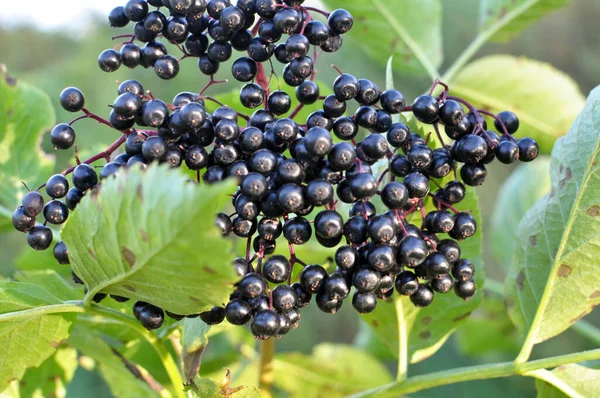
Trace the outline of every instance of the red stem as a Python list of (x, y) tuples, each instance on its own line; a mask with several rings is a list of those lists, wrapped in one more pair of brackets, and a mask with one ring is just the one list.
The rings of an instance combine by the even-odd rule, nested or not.
[[(127, 135), (126, 133), (123, 133), (118, 139), (109, 146), (106, 150), (99, 153), (83, 161), (82, 163), (90, 164), (98, 160), (103, 158), (107, 160), (107, 162), (110, 161), (110, 156), (126, 141)], [(62, 175), (66, 175), (70, 174), (74, 170), (76, 166), (73, 166), (62, 172)]]

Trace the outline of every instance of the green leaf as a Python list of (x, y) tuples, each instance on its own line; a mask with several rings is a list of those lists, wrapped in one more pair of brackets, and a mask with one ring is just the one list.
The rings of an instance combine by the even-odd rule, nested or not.
[(55, 271), (50, 269), (45, 270), (29, 271), (21, 271), (16, 273), (15, 278), (17, 281), (41, 286), (45, 289), (52, 292), (52, 294), (61, 300), (65, 301), (70, 300), (77, 300), (83, 298), (83, 293), (82, 289), (71, 285)]
[(460, 209), (471, 209), (478, 223), (478, 230), (475, 236), (461, 242), (462, 257), (471, 260), (476, 268), (475, 278), (479, 291), (472, 299), (465, 301), (450, 293), (443, 295), (438, 294), (430, 306), (423, 308), (418, 308), (413, 305), (408, 297), (398, 295), (394, 301), (379, 301), (376, 309), (372, 313), (363, 315), (363, 318), (393, 355), (398, 357), (400, 348), (399, 341), (402, 333), (408, 336), (407, 348), (409, 361), (413, 363), (421, 361), (434, 354), (441, 346), (458, 325), (465, 321), (471, 312), (481, 303), (483, 287), (483, 269), (481, 253), (482, 247), (482, 224), (477, 195), (472, 188), (468, 188), (466, 197), (460, 204)]
[(3, 348), (0, 352), (0, 386), (14, 379), (20, 379), (27, 368), (40, 365), (53, 354), (56, 350), (69, 335), (71, 324), (75, 318), (73, 314), (62, 314), (64, 307), (61, 300), (39, 286), (27, 283), (15, 282), (0, 282), (0, 344)]
[(181, 322), (182, 328), (182, 357), (184, 372), (184, 383), (192, 382), (200, 370), (201, 360), (204, 351), (208, 342), (206, 334), (211, 327), (205, 323), (199, 318), (186, 318)]
[(162, 386), (155, 385), (155, 390), (149, 384), (152, 380), (143, 369), (128, 361), (109, 345), (94, 333), (90, 333), (88, 329), (77, 326), (69, 338), (69, 343), (87, 356), (94, 360), (97, 368), (101, 373), (113, 393), (117, 397), (158, 397), (159, 395), (156, 390), (162, 390)]
[[(385, 89), (387, 90), (391, 90), (395, 89), (394, 81), (393, 68), (393, 61), (394, 57), (390, 56), (387, 62), (386, 69), (386, 85)], [(401, 114), (399, 113), (397, 114), (392, 114), (391, 116), (393, 124), (394, 123), (399, 123), (401, 120)]]
[(276, 387), (289, 393), (291, 397), (302, 397), (325, 396), (329, 398), (340, 397), (391, 382), (392, 378), (386, 368), (372, 357), (361, 350), (344, 345), (322, 344), (314, 348), (311, 356), (296, 353), (282, 354), (277, 355), (274, 361), (274, 382)]
[(38, 398), (49, 397), (66, 397), (66, 387), (73, 377), (77, 366), (77, 353), (75, 349), (66, 347), (57, 350), (53, 356), (48, 359), (40, 366), (36, 368), (28, 368), (20, 383), (20, 394), (24, 397), (34, 397)]
[(491, 36), (491, 41), (501, 42), (505, 42), (512, 39), (540, 18), (568, 4), (570, 0), (482, 0), (480, 3), (480, 30)]
[[(482, 58), (466, 66), (456, 77), (451, 86), (451, 93), (469, 101), (478, 108), (488, 110), (496, 113), (505, 110), (513, 111), (519, 118), (520, 126), (517, 136), (521, 137), (526, 136), (534, 138), (539, 142), (541, 153), (549, 153), (556, 139), (564, 135), (584, 104), (584, 99), (580, 92), (576, 83), (567, 75), (548, 64), (521, 57), (502, 55), (495, 55)], [(488, 123), (489, 127), (493, 127), (493, 123)], [(549, 111), (553, 109), (560, 110), (555, 112)]]
[(536, 382), (537, 398), (560, 398), (565, 397), (580, 398), (595, 397), (600, 396), (600, 370), (591, 369), (577, 364), (568, 364), (557, 368), (551, 371), (545, 370), (540, 370), (532, 372), (528, 374), (537, 378)]
[(197, 389), (190, 390), (196, 395), (203, 398), (260, 398), (261, 396), (258, 388), (254, 387), (244, 386), (234, 388), (230, 388), (226, 384), (223, 388), (220, 384), (209, 378), (196, 378)]
[(213, 215), (229, 200), (228, 194), (234, 190), (231, 182), (208, 186), (189, 183), (181, 172), (161, 166), (151, 166), (145, 172), (138, 168), (132, 169), (102, 184), (100, 190), (84, 198), (63, 229), (63, 238), (69, 249), (72, 267), (90, 289), (88, 298), (100, 291), (149, 302), (171, 312), (184, 315), (198, 313), (225, 302), (233, 289), (233, 284), (238, 278), (230, 265), (233, 259), (230, 241), (222, 239), (214, 225)]
[(438, 0), (422, 0), (418, 1), (404, 0), (396, 0), (392, 2), (384, 0), (347, 1), (343, 0), (324, 0), (323, 2), (329, 9), (344, 8), (351, 12), (355, 21), (353, 30), (347, 36), (356, 38), (356, 45), (362, 47), (363, 51), (372, 58), (385, 64), (391, 53), (394, 57), (396, 70), (413, 74), (427, 74), (433, 79), (439, 76), (437, 69), (441, 64), (443, 59), (442, 42), (442, 3)]
[(52, 250), (45, 250), (41, 251), (33, 250), (28, 246), (23, 249), (21, 253), (16, 259), (16, 269), (23, 271), (35, 271), (53, 269), (60, 275), (65, 278), (71, 278), (71, 268), (67, 265), (59, 265), (53, 255)]
[(40, 142), (42, 134), (53, 127), (55, 120), (55, 116), (49, 97), (39, 89), (11, 77), (7, 72), (5, 66), (0, 65), (0, 182), (0, 231), (12, 228), (11, 215), (15, 208), (20, 205), (21, 198), (27, 192), (20, 181), (26, 182), (33, 189), (42, 184), (47, 175), (52, 171), (54, 160), (44, 155), (40, 147)]
[(589, 313), (600, 301), (600, 278), (596, 267), (600, 252), (600, 176), (598, 165), (600, 158), (600, 88), (596, 88), (589, 96), (587, 104), (566, 136), (558, 140), (552, 154), (551, 169), (551, 188), (549, 194), (540, 199), (533, 208), (529, 210), (521, 222), (517, 234), (517, 243), (514, 261), (505, 285), (509, 315), (518, 328), (528, 333), (521, 359), (528, 355), (533, 345), (559, 334), (579, 319)]
[(456, 334), (458, 347), (461, 353), (470, 356), (480, 356), (492, 353), (497, 353), (516, 354), (521, 346), (518, 332), (507, 315), (504, 303), (497, 295), (485, 297), (481, 306), (475, 311), (471, 315), (458, 329)]
[(550, 189), (550, 179), (549, 175), (550, 165), (550, 157), (540, 157), (533, 162), (521, 164), (501, 186), (492, 217), (491, 238), (491, 244), (495, 257), (504, 269), (508, 270), (512, 264), (518, 226), (526, 212)]

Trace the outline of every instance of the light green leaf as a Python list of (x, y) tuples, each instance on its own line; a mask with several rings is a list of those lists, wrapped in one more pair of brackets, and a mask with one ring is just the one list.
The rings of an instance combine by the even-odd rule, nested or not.
[[(393, 61), (394, 57), (390, 56), (387, 62), (386, 69), (386, 85), (385, 89), (387, 90), (391, 90), (395, 89), (394, 81), (393, 68)], [(393, 124), (394, 123), (399, 123), (401, 120), (401, 114), (392, 114), (391, 116)]]
[(471, 312), (477, 308), (481, 301), (483, 293), (483, 268), (481, 254), (482, 246), (482, 225), (477, 195), (472, 188), (468, 188), (466, 198), (459, 204), (461, 209), (471, 209), (478, 223), (478, 231), (474, 236), (461, 242), (462, 257), (471, 260), (476, 268), (475, 278), (479, 291), (472, 299), (465, 301), (459, 298), (451, 292), (445, 295), (437, 294), (432, 304), (425, 308), (418, 308), (413, 305), (408, 297), (397, 296), (395, 301), (379, 301), (376, 309), (372, 313), (364, 315), (363, 318), (393, 355), (398, 357), (400, 348), (399, 341), (401, 334), (406, 334), (408, 338), (407, 345), (409, 362), (413, 363), (421, 361), (434, 354), (460, 323), (466, 320)]
[(49, 97), (40, 90), (23, 82), (19, 81), (8, 74), (4, 65), (0, 65), (0, 181), (0, 231), (12, 228), (11, 215), (15, 208), (20, 205), (21, 198), (27, 192), (20, 181), (26, 182), (32, 190), (42, 184), (47, 177), (52, 171), (54, 160), (44, 155), (40, 147), (40, 142), (42, 134), (53, 127), (55, 120), (55, 116)]
[(258, 388), (254, 387), (244, 386), (233, 388), (226, 386), (228, 385), (223, 386), (220, 384), (209, 378), (196, 378), (195, 382), (196, 382), (197, 389), (190, 390), (196, 395), (203, 398), (260, 398), (261, 396)]
[(470, 356), (480, 356), (492, 353), (500, 353), (513, 354), (517, 353), (521, 345), (518, 332), (507, 315), (504, 303), (497, 295), (485, 297), (481, 306), (475, 311), (471, 315), (467, 321), (459, 327), (456, 334), (458, 347), (463, 354)]
[(537, 398), (560, 398), (564, 397), (581, 398), (595, 397), (600, 396), (600, 370), (591, 369), (577, 364), (568, 364), (557, 368), (551, 371), (545, 370), (539, 370), (527, 374), (537, 378), (536, 382)]
[(491, 36), (491, 40), (498, 42), (505, 42), (510, 40), (516, 36), (540, 18), (568, 4), (570, 0), (482, 0), (480, 3), (480, 30)]
[(0, 386), (4, 386), (13, 379), (20, 379), (27, 368), (40, 365), (53, 354), (56, 350), (69, 335), (71, 324), (74, 319), (74, 314), (66, 314), (61, 300), (42, 288), (33, 284), (16, 282), (0, 282), (0, 344), (3, 348), (0, 352)]
[(71, 268), (67, 265), (59, 265), (53, 255), (52, 249), (40, 251), (33, 250), (28, 246), (23, 249), (21, 253), (16, 259), (16, 269), (23, 271), (33, 271), (53, 269), (60, 275), (65, 278), (71, 278)]
[[(542, 153), (549, 153), (556, 139), (564, 135), (584, 104), (584, 99), (574, 81), (567, 75), (548, 64), (521, 57), (502, 55), (495, 55), (482, 58), (466, 66), (456, 77), (451, 86), (451, 93), (467, 100), (477, 107), (497, 113), (506, 110), (513, 111), (520, 119), (520, 128), (516, 135), (520, 137), (527, 136), (537, 140)], [(493, 128), (493, 122), (489, 120), (488, 127)]]
[(391, 382), (392, 378), (386, 368), (369, 355), (362, 351), (345, 345), (321, 344), (314, 348), (311, 356), (296, 353), (282, 354), (276, 356), (274, 363), (274, 382), (276, 387), (289, 393), (291, 397), (308, 397), (325, 396), (329, 398), (340, 397)]
[(491, 237), (491, 245), (497, 260), (504, 269), (508, 270), (512, 264), (518, 226), (525, 213), (550, 189), (550, 157), (540, 157), (533, 162), (521, 164), (500, 187), (492, 218)]
[(428, 74), (432, 80), (439, 76), (437, 69), (441, 64), (443, 59), (442, 44), (442, 5), (440, 0), (396, 0), (392, 2), (384, 0), (347, 1), (343, 0), (323, 0), (328, 9), (343, 8), (351, 12), (355, 20), (353, 30), (345, 36), (356, 39), (356, 45), (362, 47), (366, 54), (384, 64), (392, 53), (396, 70), (416, 74)]
[(137, 397), (142, 398), (159, 397), (158, 391), (162, 391), (162, 386), (155, 384), (154, 389), (148, 384), (154, 382), (145, 371), (134, 364), (126, 360), (115, 350), (94, 333), (90, 333), (88, 329), (77, 326), (69, 338), (69, 343), (87, 356), (94, 360), (97, 368), (101, 373), (112, 392), (117, 397)]
[(38, 368), (28, 368), (20, 383), (20, 395), (23, 397), (39, 398), (50, 397), (62, 398), (66, 396), (66, 387), (73, 377), (77, 366), (77, 353), (75, 349), (66, 347), (56, 351), (55, 354), (44, 362)]
[(199, 318), (186, 318), (181, 322), (182, 328), (182, 357), (184, 372), (184, 383), (193, 381), (200, 369), (201, 361), (202, 356), (208, 342), (206, 334), (211, 327), (205, 323)]
[(597, 271), (598, 260), (600, 252), (600, 176), (598, 165), (600, 158), (600, 88), (596, 88), (590, 95), (585, 107), (566, 136), (558, 140), (552, 154), (551, 169), (551, 192), (538, 201), (534, 207), (527, 212), (519, 227), (514, 262), (505, 285), (509, 315), (515, 324), (528, 335), (519, 359), (524, 360), (529, 354), (533, 345), (559, 334), (579, 319), (589, 313), (600, 301), (600, 276)]
[(213, 223), (213, 216), (229, 199), (228, 194), (234, 191), (231, 182), (208, 186), (189, 183), (181, 172), (161, 166), (151, 166), (145, 172), (138, 168), (131, 169), (104, 183), (99, 190), (83, 199), (63, 230), (63, 239), (69, 248), (72, 267), (90, 289), (88, 298), (100, 291), (152, 303), (166, 310), (183, 315), (201, 312), (226, 301), (238, 277), (230, 265), (233, 259), (230, 241), (221, 238)]
[(16, 273), (15, 278), (17, 281), (41, 286), (45, 289), (52, 292), (52, 294), (61, 300), (65, 301), (70, 300), (77, 300), (83, 298), (83, 289), (72, 286), (55, 271), (50, 269), (45, 270), (27, 271), (20, 271)]

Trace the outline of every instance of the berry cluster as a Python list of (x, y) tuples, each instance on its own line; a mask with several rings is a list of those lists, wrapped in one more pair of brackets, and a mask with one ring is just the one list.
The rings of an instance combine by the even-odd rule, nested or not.
[[(155, 44), (159, 35), (197, 50), (201, 66), (213, 61), (216, 46), (246, 50), (250, 56), (236, 59), (231, 70), (235, 78), (249, 83), (240, 90), (240, 99), (245, 108), (258, 108), (250, 117), (203, 93), (215, 82), (212, 68), (208, 84), (200, 93), (181, 92), (169, 103), (156, 98), (135, 79), (121, 83), (107, 120), (87, 110), (82, 92), (74, 87), (63, 90), (59, 100), (64, 110), (84, 113), (69, 123), (61, 123), (52, 130), (51, 140), (56, 149), (69, 149), (75, 142), (74, 122), (88, 117), (122, 132), (120, 137), (106, 150), (82, 162), (60, 174), (54, 175), (37, 191), (30, 191), (12, 217), (15, 229), (27, 233), (27, 242), (36, 250), (48, 249), (53, 241), (52, 232), (46, 224), (62, 224), (84, 195), (125, 167), (144, 167), (155, 162), (196, 171), (197, 181), (209, 184), (229, 178), (237, 178), (238, 188), (232, 195), (233, 214), (217, 213), (216, 224), (225, 238), (232, 235), (246, 239), (246, 254), (232, 264), (240, 279), (227, 305), (196, 315), (211, 326), (225, 320), (238, 326), (251, 322), (252, 333), (259, 339), (282, 336), (300, 323), (300, 310), (314, 300), (323, 312), (336, 313), (352, 292), (352, 306), (360, 313), (373, 312), (379, 299), (388, 300), (395, 291), (410, 298), (415, 307), (429, 306), (436, 295), (454, 291), (458, 297), (467, 300), (476, 293), (473, 264), (461, 255), (460, 241), (474, 236), (478, 225), (469, 211), (455, 208), (466, 196), (466, 186), (480, 186), (486, 178), (486, 165), (497, 158), (502, 164), (536, 159), (540, 148), (532, 138), (514, 138), (520, 122), (513, 112), (492, 113), (477, 109), (463, 99), (449, 95), (449, 87), (437, 80), (429, 92), (407, 106), (403, 95), (395, 89), (381, 91), (374, 82), (341, 72), (332, 85), (333, 94), (322, 98), (314, 81), (314, 58), (306, 57), (311, 45), (330, 51), (341, 46), (341, 35), (352, 27), (352, 16), (342, 9), (328, 15), (328, 24), (313, 20), (301, 0), (241, 0), (233, 7), (228, 0), (191, 0), (149, 1), (150, 5), (165, 6), (172, 14), (168, 19), (159, 11), (148, 12), (146, 0), (132, 0), (110, 13), (111, 25), (123, 27), (129, 20), (137, 22), (135, 39)], [(281, 89), (271, 92), (262, 65), (273, 53), (287, 63), (282, 77), (288, 85), (296, 86), (297, 106), (292, 110), (292, 98)], [(321, 265), (304, 263), (296, 254), (295, 247), (313, 240), (332, 251), (336, 269), (330, 273)], [(136, 302), (133, 313), (148, 330), (162, 326), (164, 311), (149, 303)], [(113, 70), (128, 59), (124, 48), (135, 46), (132, 41), (118, 51), (106, 50), (100, 58), (102, 69)], [(394, 123), (391, 117), (407, 111), (432, 131), (424, 138), (402, 123)], [(62, 241), (54, 246), (54, 256), (60, 264), (69, 264), (68, 249)], [(304, 105), (322, 103), (321, 110), (314, 111), (305, 120), (295, 121)], [(289, 248), (289, 257), (274, 252), (281, 236)], [(91, 164), (102, 158), (107, 161), (98, 175)], [(204, 101), (214, 101), (220, 106), (209, 114)], [(214, 43), (195, 48), (192, 43), (207, 43), (206, 26)], [(146, 51), (141, 50), (140, 65), (150, 65)], [(296, 283), (291, 279), (296, 266), (303, 268)], [(39, 190), (44, 187), (51, 200), (45, 204)], [(290, 35), (285, 44), (273, 45), (285, 33)], [(495, 130), (488, 129), (484, 115), (493, 119)], [(341, 202), (350, 207), (346, 217), (340, 212)], [(44, 224), (35, 224), (36, 216), (43, 212)], [(183, 319), (184, 315), (166, 313), (174, 319)], [(378, 209), (374, 203), (377, 196), (383, 205)], [(72, 188), (65, 177), (72, 173)], [(435, 136), (438, 148), (430, 149)], [(94, 299), (100, 301), (106, 296), (100, 293)], [(115, 153), (124, 145), (124, 153)]]

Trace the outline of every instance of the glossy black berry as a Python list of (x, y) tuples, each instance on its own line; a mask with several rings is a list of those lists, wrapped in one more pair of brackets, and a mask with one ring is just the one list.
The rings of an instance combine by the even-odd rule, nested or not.
[(360, 85), (357, 78), (351, 75), (347, 74), (342, 74), (335, 79), (333, 86), (334, 93), (338, 100), (343, 101), (347, 101), (356, 97), (360, 90)]
[(413, 109), (412, 108), (413, 113), (418, 120), (424, 123), (432, 124), (438, 119), (439, 115), (439, 105), (437, 99), (430, 95), (423, 95), (416, 98), (412, 105)]
[(278, 311), (282, 312), (286, 312), (294, 308), (298, 300), (298, 295), (296, 291), (293, 287), (286, 285), (279, 285), (272, 290), (272, 295), (273, 307)]
[(43, 214), (46, 221), (52, 224), (56, 224), (56, 225), (64, 223), (68, 219), (69, 211), (66, 205), (62, 202), (58, 200), (53, 200), (46, 203), (43, 210)]
[(471, 214), (462, 212), (455, 215), (455, 224), (452, 230), (448, 233), (450, 237), (461, 240), (473, 236), (476, 232), (477, 228), (477, 224), (475, 218)]
[(482, 185), (485, 180), (487, 176), (487, 170), (483, 164), (471, 163), (467, 163), (462, 166), (460, 171), (460, 175), (462, 180), (466, 185), (473, 186), (478, 186)]
[(238, 288), (244, 297), (249, 298), (253, 298), (258, 297), (264, 294), (267, 287), (267, 283), (263, 277), (259, 274), (255, 273), (250, 273), (246, 275), (241, 281)]
[(455, 241), (451, 239), (444, 239), (438, 243), (436, 247), (438, 252), (444, 255), (448, 261), (452, 264), (460, 259), (461, 251), (460, 245)]
[(225, 318), (225, 310), (223, 307), (219, 307), (215, 306), (208, 311), (203, 312), (199, 314), (200, 319), (205, 323), (209, 325), (213, 325), (220, 324)]
[(384, 91), (381, 95), (380, 102), (383, 109), (387, 112), (391, 114), (395, 114), (400, 113), (406, 104), (404, 96), (400, 92), (396, 90), (391, 89)]
[(410, 198), (424, 198), (429, 193), (430, 189), (429, 181), (427, 177), (420, 173), (414, 172), (406, 175), (403, 182), (407, 189)]
[(41, 225), (36, 225), (29, 229), (27, 236), (27, 242), (29, 246), (36, 250), (46, 250), (52, 244), (53, 234), (51, 229), (45, 226)]
[(515, 142), (509, 141), (500, 142), (495, 151), (496, 157), (499, 161), (505, 164), (509, 164), (514, 162), (519, 159), (520, 152), (519, 147)]
[(466, 281), (473, 278), (475, 271), (474, 265), (468, 260), (464, 259), (460, 259), (453, 265), (452, 270), (452, 275), (459, 281)]
[(99, 67), (105, 72), (113, 72), (119, 69), (122, 62), (120, 53), (113, 49), (104, 50), (99, 56), (98, 61)]
[(59, 98), (60, 104), (62, 108), (69, 112), (77, 112), (83, 109), (85, 104), (85, 100), (82, 92), (77, 88), (73, 87), (69, 87), (64, 89), (61, 93)]
[(338, 35), (346, 33), (352, 29), (353, 23), (353, 18), (351, 14), (347, 10), (343, 9), (337, 9), (330, 13), (328, 20), (328, 25), (330, 29), (333, 33)]
[(355, 292), (352, 298), (352, 304), (354, 308), (358, 313), (362, 314), (366, 314), (374, 311), (377, 305), (377, 297), (374, 293), (370, 292), (363, 293), (361, 292)]
[(519, 159), (524, 162), (528, 162), (532, 161), (538, 157), (539, 153), (539, 146), (537, 142), (532, 138), (525, 137), (518, 140), (517, 144), (519, 148)]
[(424, 262), (427, 256), (427, 247), (426, 242), (422, 239), (413, 236), (409, 236), (402, 240), (398, 248), (398, 258), (402, 264), (407, 266), (413, 268), (419, 265)]
[(409, 271), (404, 271), (398, 275), (395, 282), (395, 287), (399, 294), (409, 296), (413, 294), (418, 290), (419, 286), (418, 280), (415, 274)]
[(358, 292), (365, 293), (374, 292), (378, 288), (381, 278), (380, 274), (376, 271), (367, 268), (363, 268), (358, 270), (354, 273), (352, 283)]
[(464, 116), (464, 111), (461, 104), (454, 100), (447, 100), (440, 106), (439, 111), (439, 116), (440, 120), (444, 125), (454, 127), (459, 125), (462, 120)]
[(42, 196), (39, 192), (35, 191), (30, 191), (23, 197), (22, 202), (22, 210), (25, 215), (29, 217), (34, 217), (41, 213), (44, 205), (44, 200)]
[(412, 303), (417, 307), (425, 307), (429, 305), (433, 302), (434, 297), (434, 293), (431, 287), (427, 285), (421, 284), (418, 288), (410, 297)]
[(459, 280), (455, 282), (454, 289), (457, 296), (463, 298), (464, 300), (468, 300), (475, 295), (476, 291), (476, 284), (474, 280), (470, 279), (466, 280)]
[(314, 294), (320, 292), (328, 275), (326, 270), (319, 265), (313, 264), (305, 267), (300, 274), (300, 283), (305, 291), (308, 293)]
[(518, 130), (519, 126), (519, 120), (516, 115), (512, 112), (508, 111), (504, 111), (497, 114), (498, 119), (494, 119), (494, 125), (496, 129), (499, 133), (505, 133), (502, 127), (502, 123), (509, 134), (514, 134)]
[(78, 189), (83, 192), (95, 186), (98, 182), (98, 177), (94, 169), (87, 164), (83, 163), (75, 167), (72, 176), (73, 185)]
[(440, 293), (446, 293), (452, 290), (454, 283), (453, 279), (448, 275), (443, 275), (438, 278), (433, 279), (431, 282), (431, 286), (434, 291)]
[(74, 129), (69, 125), (65, 123), (61, 123), (54, 127), (51, 132), (51, 142), (56, 149), (68, 149), (74, 144), (76, 136)]
[(265, 340), (275, 336), (279, 333), (280, 329), (280, 318), (278, 314), (271, 310), (266, 309), (261, 311), (256, 314), (251, 324), (251, 330), (254, 336), (259, 340)]
[(56, 199), (64, 197), (67, 193), (69, 189), (69, 184), (67, 179), (64, 175), (60, 174), (56, 174), (49, 178), (45, 185), (46, 193), (52, 198)]

